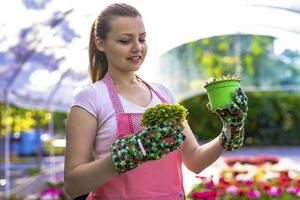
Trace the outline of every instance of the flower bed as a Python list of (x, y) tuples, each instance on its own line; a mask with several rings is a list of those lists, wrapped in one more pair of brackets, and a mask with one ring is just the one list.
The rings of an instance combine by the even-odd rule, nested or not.
[(228, 156), (224, 158), (224, 161), (227, 165), (232, 166), (237, 163), (244, 164), (258, 165), (262, 165), (268, 163), (272, 164), (276, 164), (280, 161), (279, 160), (277, 156), (269, 155), (259, 155), (257, 156)]
[[(230, 159), (224, 159), (225, 162), (218, 176), (206, 177), (196, 177), (199, 179), (199, 183), (192, 190), (188, 197), (194, 200), (235, 200), (240, 199), (244, 200), (249, 199), (267, 200), (278, 199), (289, 200), (300, 199), (300, 169), (296, 165), (295, 168), (283, 169), (283, 163), (275, 162), (277, 157), (257, 157), (250, 157), (249, 156), (251, 162), (243, 162), (250, 160), (246, 157), (243, 157), (241, 164), (241, 157), (230, 157)], [(252, 159), (256, 159), (261, 161), (253, 164)], [(266, 158), (266, 162), (262, 162), (262, 158)], [(268, 158), (271, 158), (272, 163)]]
[(55, 182), (47, 182), (43, 191), (41, 192), (40, 197), (41, 200), (62, 200), (66, 199), (64, 197), (63, 185), (64, 185), (63, 181), (59, 181)]

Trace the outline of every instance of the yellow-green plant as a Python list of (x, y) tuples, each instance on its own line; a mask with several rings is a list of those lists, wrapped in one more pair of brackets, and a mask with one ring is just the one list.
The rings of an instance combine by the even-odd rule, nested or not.
[(142, 125), (146, 127), (157, 125), (158, 125), (164, 122), (169, 122), (173, 124), (181, 125), (186, 121), (186, 117), (188, 113), (188, 111), (186, 108), (179, 104), (159, 104), (155, 106), (147, 109), (146, 110), (142, 117)]
[(216, 78), (212, 78), (208, 79), (209, 80), (205, 83), (208, 84), (209, 84), (213, 82), (227, 80), (235, 80), (240, 81), (241, 79), (241, 77), (233, 75), (228, 75), (230, 74), (226, 75)]

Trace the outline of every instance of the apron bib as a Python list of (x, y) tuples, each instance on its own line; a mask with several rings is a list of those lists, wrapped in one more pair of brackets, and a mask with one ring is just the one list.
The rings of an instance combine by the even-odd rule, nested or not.
[[(181, 158), (180, 150), (177, 150), (170, 153), (163, 158), (153, 161), (148, 161), (136, 168), (125, 173), (115, 176), (110, 180), (90, 193), (87, 199), (90, 200), (180, 200), (185, 199), (185, 195), (183, 187), (183, 180), (181, 168), (182, 163)], [(119, 139), (128, 135), (137, 133), (143, 130), (141, 123), (141, 118), (143, 113), (125, 113), (112, 79), (107, 72), (103, 80), (107, 88), (116, 114), (117, 126), (117, 138)], [(150, 89), (154, 92), (163, 103), (168, 103), (161, 95), (146, 83)]]

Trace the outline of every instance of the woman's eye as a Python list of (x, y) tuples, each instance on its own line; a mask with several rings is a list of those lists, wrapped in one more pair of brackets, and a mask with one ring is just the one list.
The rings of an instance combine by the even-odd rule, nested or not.
[(129, 43), (131, 41), (127, 40), (119, 40), (120, 43), (125, 44)]
[(142, 43), (146, 41), (146, 39), (140, 39), (138, 40)]

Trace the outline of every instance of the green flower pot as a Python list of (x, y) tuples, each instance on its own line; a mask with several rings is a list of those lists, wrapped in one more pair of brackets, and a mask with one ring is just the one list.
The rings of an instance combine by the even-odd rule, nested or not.
[(219, 80), (211, 82), (205, 85), (204, 88), (206, 89), (211, 107), (212, 110), (216, 110), (218, 108), (227, 108), (227, 104), (230, 102), (235, 102), (234, 95), (235, 90), (240, 87), (240, 80), (232, 79), (228, 79), (226, 80)]

